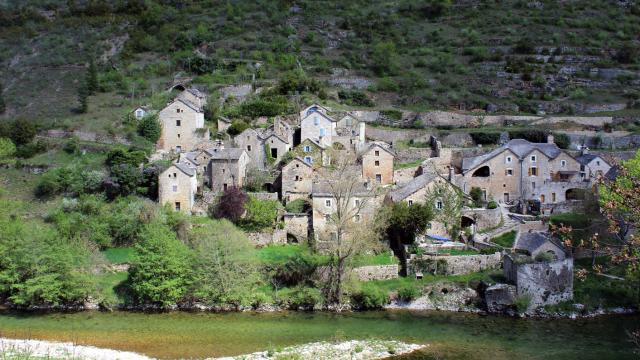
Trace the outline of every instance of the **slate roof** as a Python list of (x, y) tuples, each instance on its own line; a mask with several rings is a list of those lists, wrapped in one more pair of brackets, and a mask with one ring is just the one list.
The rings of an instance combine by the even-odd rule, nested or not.
[(554, 245), (563, 251), (565, 251), (564, 247), (560, 245), (550, 237), (548, 233), (537, 232), (529, 232), (521, 233), (516, 244), (514, 248), (518, 250), (524, 250), (531, 254), (532, 254), (543, 245), (548, 242)]
[(376, 142), (372, 142), (374, 143), (370, 143), (366, 149), (361, 153), (364, 154), (368, 152), (374, 148), (379, 148), (385, 151), (391, 155), (395, 158), (396, 157), (395, 153), (390, 150), (390, 148), (382, 145), (387, 143)]
[(197, 89), (192, 87), (188, 88), (184, 91), (187, 91), (197, 97), (204, 98), (206, 97), (204, 93)]
[(327, 119), (332, 122), (336, 122), (339, 121), (330, 116), (324, 113), (317, 111), (316, 111), (307, 115), (302, 118), (302, 121), (306, 120), (306, 119), (315, 114), (317, 114)]
[(221, 149), (216, 148), (212, 149), (208, 149), (204, 150), (211, 158), (213, 160), (237, 160), (241, 157), (244, 152), (244, 150), (240, 148), (227, 148)]
[(507, 150), (509, 150), (515, 154), (519, 159), (523, 159), (527, 155), (533, 151), (536, 150), (540, 151), (548, 157), (553, 159), (563, 152), (555, 143), (532, 143), (523, 139), (513, 139), (506, 144), (491, 151), (485, 154), (473, 157), (463, 159), (462, 166), (462, 171), (465, 172), (473, 169)]
[(192, 151), (190, 152), (184, 153), (184, 157), (188, 160), (197, 165), (199, 165), (199, 163), (196, 159), (196, 158), (200, 153), (200, 151)]
[(580, 164), (585, 165), (586, 165), (599, 156), (592, 154), (585, 154), (578, 156), (575, 158)]
[(309, 163), (305, 162), (301, 157), (297, 156), (289, 162), (283, 166), (283, 168), (287, 167), (292, 164), (295, 160), (297, 160), (303, 164), (310, 168), (312, 167)]
[(173, 164), (181, 171), (190, 177), (195, 175), (195, 169), (192, 168), (187, 165), (187, 164), (177, 162)]
[[(329, 184), (326, 180), (323, 181), (313, 182), (312, 187), (312, 196), (319, 197), (332, 197), (333, 193)], [(365, 188), (365, 181), (363, 181), (358, 183), (355, 187), (352, 195), (363, 196), (375, 196), (373, 190)]]
[(612, 181), (616, 179), (619, 173), (619, 169), (618, 166), (614, 166), (609, 169), (609, 170), (604, 176), (607, 180)]
[(389, 192), (388, 196), (392, 201), (397, 202), (401, 201), (405, 199), (419, 190), (423, 188), (428, 184), (435, 180), (439, 175), (434, 172), (428, 172), (430, 173), (425, 173), (414, 178), (409, 182), (400, 188), (393, 190)]
[(173, 101), (175, 102), (180, 102), (182, 103), (193, 110), (199, 113), (203, 112), (202, 111), (201, 108), (189, 101), (181, 98), (178, 98)]

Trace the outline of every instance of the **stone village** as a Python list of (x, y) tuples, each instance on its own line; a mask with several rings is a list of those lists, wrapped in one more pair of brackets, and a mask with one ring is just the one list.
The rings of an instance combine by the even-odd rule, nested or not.
[[(612, 160), (583, 147), (572, 151), (560, 149), (551, 134), (545, 143), (533, 143), (523, 139), (505, 139), (493, 150), (476, 149), (472, 152), (442, 146), (441, 141), (431, 135), (428, 147), (419, 153), (414, 167), (397, 166), (406, 154), (400, 155), (393, 144), (368, 137), (367, 122), (355, 112), (339, 112), (318, 104), (311, 104), (295, 115), (275, 117), (270, 123), (260, 118), (262, 125), (251, 127), (232, 137), (225, 133), (231, 122), (223, 117), (218, 119), (218, 136), (211, 135), (204, 123), (204, 107), (208, 99), (205, 93), (194, 88), (187, 88), (157, 114), (163, 130), (154, 157), (173, 160), (172, 165), (159, 175), (159, 202), (187, 214), (204, 215), (219, 194), (231, 188), (242, 188), (255, 173), (263, 173), (262, 192), (252, 195), (288, 203), (302, 199), (309, 205), (309, 213), (281, 213), (284, 226), (269, 233), (250, 234), (257, 245), (309, 242), (317, 245), (336, 238), (333, 216), (339, 200), (331, 185), (344, 179), (323, 177), (323, 170), (330, 169), (337, 157), (352, 156), (349, 175), (357, 178), (358, 189), (354, 191), (351, 222), (364, 225), (373, 221), (377, 211), (383, 204), (404, 202), (409, 205), (430, 202), (436, 214), (426, 231), (417, 237), (415, 246), (398, 246), (392, 250), (400, 260), (400, 265), (357, 268), (358, 276), (365, 280), (397, 277), (400, 271), (407, 276), (420, 277), (440, 265), (440, 271), (453, 275), (502, 267), (507, 283), (491, 286), (483, 292), (487, 308), (497, 311), (513, 303), (518, 296), (527, 295), (535, 307), (572, 299), (573, 263), (571, 252), (549, 232), (549, 227), (539, 217), (581, 207), (585, 194), (593, 190), (598, 179), (616, 176)], [(465, 256), (446, 256), (453, 249), (495, 249), (493, 238), (511, 231), (517, 232), (513, 246), (500, 252)], [(150, 109), (141, 107), (134, 110), (136, 118), (144, 116)], [(459, 202), (459, 208), (452, 212), (444, 210)]]

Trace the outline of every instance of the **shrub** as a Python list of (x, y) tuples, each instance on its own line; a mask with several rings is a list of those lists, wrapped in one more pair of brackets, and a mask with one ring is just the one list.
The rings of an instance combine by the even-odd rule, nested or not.
[(278, 214), (278, 210), (281, 205), (277, 200), (260, 200), (249, 195), (249, 199), (245, 206), (246, 210), (246, 216), (238, 221), (238, 225), (244, 229), (250, 231), (258, 231), (267, 228), (271, 228), (274, 224)]
[(568, 135), (564, 133), (554, 133), (554, 141), (559, 148), (564, 149), (568, 149), (571, 143), (571, 141)]
[(129, 165), (137, 168), (140, 164), (145, 164), (147, 159), (144, 151), (143, 151), (132, 148), (127, 149), (123, 147), (119, 147), (108, 152), (106, 157), (105, 164), (110, 167), (116, 167), (122, 165)]
[(534, 259), (537, 262), (549, 262), (554, 260), (554, 256), (551, 254), (547, 252), (541, 252), (537, 254)]
[(10, 157), (14, 155), (16, 151), (16, 147), (12, 141), (10, 139), (6, 138), (1, 138), (0, 136), (0, 159)]
[(140, 120), (137, 127), (138, 134), (146, 139), (150, 142), (155, 144), (161, 136), (162, 127), (159, 120), (157, 115), (147, 115)]
[(490, 201), (489, 201), (487, 205), (487, 209), (496, 209), (498, 206), (497, 202), (492, 200)]
[(475, 208), (476, 207), (480, 207), (482, 203), (482, 189), (478, 187), (472, 187), (469, 193), (474, 203)]
[(415, 299), (421, 295), (421, 292), (419, 288), (413, 284), (406, 284), (404, 285), (398, 289), (398, 299), (402, 300), (403, 301), (411, 301)]
[(340, 99), (347, 104), (352, 105), (359, 106), (363, 106), (370, 107), (375, 105), (372, 100), (368, 98), (368, 97), (363, 91), (357, 90), (339, 90), (338, 95)]
[(515, 305), (518, 312), (522, 313), (526, 312), (531, 304), (531, 297), (528, 295), (521, 295), (523, 296), (518, 296), (515, 300)]
[(297, 308), (297, 307), (312, 308), (324, 302), (324, 298), (319, 289), (303, 286), (298, 286), (291, 289), (286, 289), (281, 292), (281, 298), (279, 301), (282, 305)]
[(548, 131), (533, 129), (527, 130), (515, 130), (509, 131), (509, 135), (511, 139), (515, 139), (520, 138), (535, 143), (546, 143), (547, 139)]
[(356, 292), (351, 296), (352, 301), (359, 307), (365, 309), (377, 309), (383, 307), (389, 303), (389, 297), (388, 293), (381, 289), (377, 287), (371, 286), (367, 286)]
[(12, 141), (18, 146), (27, 144), (31, 142), (34, 138), (36, 134), (36, 129), (35, 125), (31, 122), (25, 119), (20, 118), (13, 121), (10, 126), (10, 136)]
[(38, 140), (30, 143), (18, 146), (15, 153), (16, 157), (27, 159), (32, 157), (47, 150), (47, 143), (43, 140)]
[(230, 135), (235, 136), (241, 133), (248, 128), (249, 128), (249, 126), (246, 122), (242, 121), (237, 121), (237, 120), (232, 122), (231, 126), (227, 129), (227, 133)]
[(64, 144), (63, 149), (66, 153), (71, 154), (76, 154), (80, 152), (80, 148), (78, 139), (74, 137), (70, 139)]
[(309, 211), (311, 206), (310, 206), (309, 202), (303, 199), (297, 199), (287, 203), (285, 207), (285, 210), (290, 213), (304, 213)]
[(497, 144), (500, 138), (500, 133), (495, 132), (491, 133), (487, 132), (471, 132), (470, 135), (475, 143), (478, 144), (486, 145), (493, 144)]
[(235, 187), (228, 187), (219, 197), (215, 205), (210, 206), (209, 211), (209, 215), (214, 218), (225, 218), (233, 222), (238, 222), (241, 217), (245, 212), (245, 205), (249, 197), (239, 188)]

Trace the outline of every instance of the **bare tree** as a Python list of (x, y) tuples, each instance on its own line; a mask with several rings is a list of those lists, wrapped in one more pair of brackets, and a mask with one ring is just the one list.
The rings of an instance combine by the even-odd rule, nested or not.
[[(447, 233), (453, 241), (457, 240), (461, 229), (461, 218), (465, 200), (464, 194), (456, 187), (438, 176), (434, 181), (435, 183), (427, 192), (425, 196), (426, 203), (432, 208), (432, 212), (434, 216), (434, 220), (443, 224)], [(465, 245), (468, 246), (468, 239), (465, 238)]]
[(329, 272), (325, 294), (329, 303), (334, 304), (342, 304), (343, 283), (354, 256), (368, 252), (374, 251), (380, 247), (381, 221), (373, 222), (373, 215), (379, 204), (380, 197), (376, 187), (367, 180), (362, 178), (360, 167), (356, 165), (356, 156), (343, 151), (337, 151), (332, 156), (332, 165), (318, 170), (320, 180), (317, 184), (331, 201), (331, 213), (326, 217), (327, 225), (325, 231), (317, 235), (322, 247), (331, 257)]

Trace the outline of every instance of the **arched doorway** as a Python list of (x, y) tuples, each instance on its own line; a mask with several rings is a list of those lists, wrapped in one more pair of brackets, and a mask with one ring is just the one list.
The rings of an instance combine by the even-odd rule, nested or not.
[(489, 177), (490, 175), (490, 170), (489, 166), (482, 166), (473, 172), (472, 177)]

